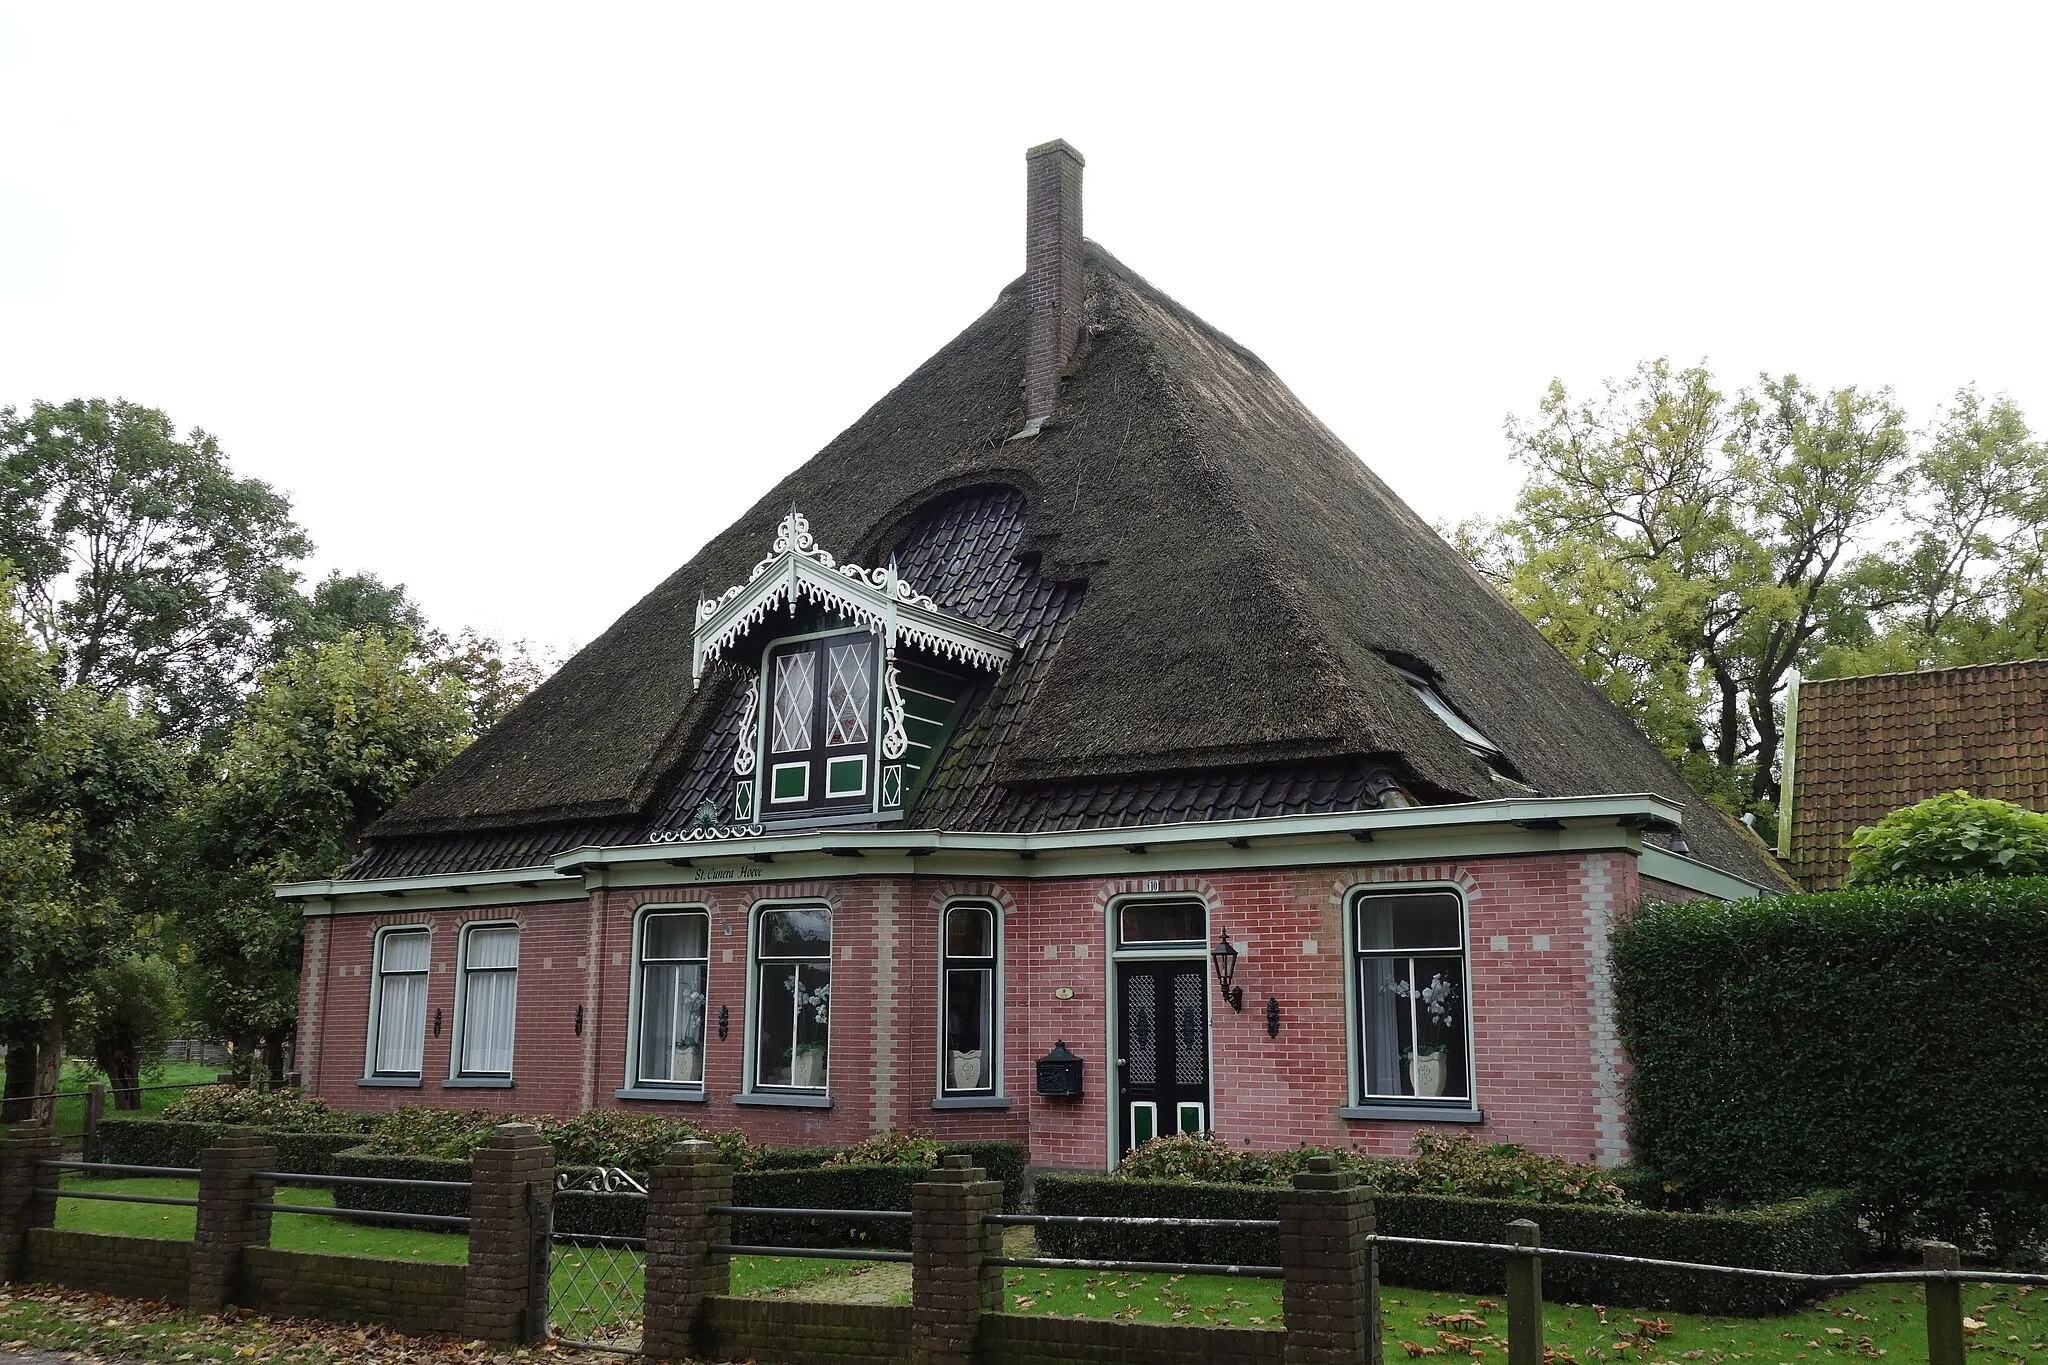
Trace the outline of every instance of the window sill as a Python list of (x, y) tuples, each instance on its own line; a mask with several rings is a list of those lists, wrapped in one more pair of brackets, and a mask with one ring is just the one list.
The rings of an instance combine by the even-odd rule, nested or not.
[(357, 1085), (363, 1088), (420, 1088), (423, 1082), (419, 1077), (391, 1076), (371, 1076), (359, 1079)]
[(942, 1096), (930, 1100), (930, 1108), (934, 1110), (1006, 1110), (1012, 1108), (1012, 1101), (1009, 1097), (997, 1096), (970, 1095), (966, 1096)]
[(440, 1082), (442, 1089), (510, 1089), (515, 1086), (511, 1077), (452, 1077)]
[(702, 1090), (689, 1090), (661, 1087), (628, 1086), (614, 1091), (614, 1098), (625, 1100), (640, 1100), (689, 1103), (706, 1103), (707, 1097)]
[(746, 1107), (778, 1107), (820, 1109), (832, 1109), (835, 1103), (829, 1094), (801, 1093), (749, 1092), (731, 1096), (731, 1101), (734, 1105)]
[(1375, 1120), (1426, 1123), (1479, 1124), (1484, 1120), (1483, 1110), (1467, 1107), (1379, 1104), (1342, 1107), (1339, 1111), (1340, 1118), (1347, 1120)]

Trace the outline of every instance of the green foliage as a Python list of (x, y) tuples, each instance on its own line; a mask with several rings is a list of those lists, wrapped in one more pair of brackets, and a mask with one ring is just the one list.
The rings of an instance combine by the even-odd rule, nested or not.
[(164, 413), (124, 401), (76, 400), (60, 405), (36, 402), (26, 414), (0, 409), (0, 554), (14, 562), (24, 587), (26, 615), (43, 644), (61, 659), (63, 680), (88, 685), (104, 696), (146, 696), (167, 731), (181, 737), (220, 732), (257, 669), (270, 630), (299, 600), (291, 564), (312, 551), (284, 496), (258, 480), (235, 478), (215, 438), (197, 430), (182, 438)]
[(1702, 795), (1731, 811), (1771, 816), (1776, 805), (1783, 690), (1795, 666), (1814, 676), (2031, 657), (2048, 647), (2048, 448), (2034, 440), (2013, 403), (1963, 390), (1925, 435), (1912, 435), (1888, 391), (1814, 390), (1794, 377), (1769, 378), (1731, 397), (1702, 365), (1678, 370), (1660, 358), (1588, 399), (1553, 383), (1533, 418), (1509, 421), (1511, 450), (1529, 471), (1514, 513), (1499, 523), (1472, 521), (1450, 533), (1458, 546), (1589, 680), (1632, 715)]
[(169, 1121), (249, 1125), (269, 1132), (320, 1133), (365, 1133), (378, 1122), (374, 1117), (340, 1111), (317, 1097), (309, 1097), (296, 1090), (215, 1085), (192, 1088), (165, 1109), (162, 1117)]
[[(200, 1153), (235, 1124), (220, 1121), (202, 1122), (110, 1116), (101, 1125), (102, 1159), (110, 1163), (180, 1167), (195, 1167)], [(279, 1169), (312, 1174), (329, 1174), (335, 1154), (362, 1143), (360, 1133), (265, 1131), (261, 1135), (278, 1149)]]
[(181, 990), (175, 965), (161, 957), (130, 952), (105, 963), (88, 975), (69, 1045), (89, 1052), (112, 1081), (117, 1108), (139, 1108), (140, 1096), (135, 1093), (144, 1059), (160, 1056), (182, 1016)]
[(1530, 1203), (1623, 1204), (1624, 1194), (1602, 1169), (1528, 1151), (1517, 1144), (1479, 1144), (1469, 1135), (1424, 1130), (1413, 1139), (1413, 1157), (1403, 1160), (1378, 1158), (1347, 1150), (1304, 1147), (1274, 1151), (1235, 1150), (1211, 1134), (1166, 1136), (1139, 1146), (1118, 1165), (1113, 1177), (1128, 1180), (1166, 1180), (1284, 1186), (1316, 1156), (1326, 1156), (1382, 1193), (1410, 1193), (1509, 1199)]
[(1873, 888), (1725, 903), (1647, 904), (1616, 933), (1613, 953), (1620, 1032), (1635, 1066), (1629, 1085), (1631, 1141), (1639, 1157), (1680, 1200), (1748, 1202), (1783, 1198), (1821, 1187), (1847, 1188), (1886, 1237), (1933, 1236), (2011, 1256), (2048, 1235), (2048, 1125), (2041, 1120), (2041, 1097), (2048, 1094), (2048, 880), (2015, 878)]
[[(1543, 1245), (1685, 1261), (1824, 1273), (1846, 1269), (1854, 1234), (1853, 1209), (1841, 1194), (1822, 1195), (1741, 1213), (1691, 1214), (1607, 1206), (1379, 1193), (1374, 1197), (1378, 1232), (1392, 1236), (1489, 1243), (1502, 1240), (1506, 1223), (1523, 1217), (1539, 1223)], [(1784, 1311), (1806, 1297), (1796, 1285), (1551, 1259), (1543, 1267), (1545, 1296), (1554, 1300), (1741, 1315)], [(1036, 1182), (1038, 1210), (1050, 1214), (1221, 1219), (1278, 1219), (1280, 1190), (1272, 1185), (1226, 1184), (1046, 1174)], [(1272, 1230), (1180, 1229), (1125, 1225), (1049, 1225), (1038, 1232), (1041, 1249), (1053, 1256), (1209, 1263), (1278, 1264), (1278, 1234)], [(1380, 1275), (1384, 1284), (1498, 1294), (1503, 1272), (1499, 1255), (1389, 1245), (1380, 1249)]]
[(927, 1170), (936, 1166), (943, 1144), (935, 1137), (913, 1131), (888, 1130), (871, 1136), (851, 1147), (835, 1153), (821, 1162), (824, 1169), (871, 1165), (904, 1166)]
[(1876, 825), (1859, 828), (1851, 840), (1849, 883), (1855, 886), (1964, 878), (2048, 875), (2048, 817), (2005, 801), (1974, 798), (1959, 789), (1891, 812)]
[(460, 687), (413, 660), (408, 639), (352, 634), (292, 655), (267, 671), (230, 734), (215, 774), (186, 813), (181, 826), (178, 882), (172, 896), (190, 959), (191, 1013), (213, 1031), (232, 1037), (262, 1036), (273, 1043), (289, 1028), (296, 1013), (302, 925), (297, 906), (278, 902), (271, 891), (276, 883), (333, 876), (355, 855), (363, 827), (450, 760), (468, 742), (470, 721)]

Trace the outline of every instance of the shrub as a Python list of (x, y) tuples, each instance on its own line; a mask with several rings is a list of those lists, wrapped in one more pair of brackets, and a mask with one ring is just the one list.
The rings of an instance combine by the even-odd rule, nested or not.
[(1388, 1160), (1351, 1151), (1303, 1147), (1279, 1151), (1236, 1150), (1209, 1134), (1175, 1135), (1155, 1139), (1132, 1151), (1116, 1169), (1117, 1179), (1171, 1180), (1285, 1186), (1313, 1155), (1328, 1157), (1383, 1193), (1417, 1193), (1520, 1200), (1524, 1202), (1617, 1205), (1627, 1202), (1622, 1190), (1600, 1168), (1533, 1153), (1515, 1144), (1479, 1144), (1468, 1134), (1424, 1130), (1414, 1138), (1412, 1159)]
[(2048, 816), (2004, 801), (1974, 798), (1959, 789), (1892, 812), (1875, 825), (1859, 828), (1852, 837), (1848, 882), (1853, 885), (1878, 885), (1963, 878), (2048, 875)]
[[(109, 1163), (179, 1167), (196, 1167), (200, 1151), (213, 1144), (232, 1125), (225, 1123), (200, 1123), (109, 1116), (101, 1124), (101, 1159)], [(363, 1142), (361, 1133), (302, 1133), (262, 1131), (260, 1135), (277, 1147), (278, 1169), (328, 1175), (333, 1154)]]
[(1878, 1230), (1894, 1241), (1908, 1233), (1978, 1244), (2008, 1256), (2048, 1235), (2048, 1124), (2041, 1120), (2041, 1097), (2048, 1094), (2048, 880), (2015, 878), (1876, 888), (1745, 901), (1647, 905), (1615, 937), (1613, 949), (1619, 1028), (1635, 1067), (1629, 1083), (1631, 1145), (1677, 1200), (1699, 1207), (1717, 1200), (1745, 1203), (1780, 1199), (1824, 1186), (1851, 1190)]
[(570, 1117), (514, 1115), (405, 1106), (386, 1115), (378, 1122), (368, 1146), (374, 1153), (395, 1156), (427, 1156), (466, 1159), (488, 1141), (496, 1124), (513, 1121), (530, 1122), (555, 1147), (559, 1166), (609, 1166), (645, 1172), (672, 1143), (695, 1139), (710, 1140), (719, 1150), (721, 1159), (739, 1169), (749, 1168), (756, 1161), (756, 1150), (739, 1130), (711, 1133), (692, 1123), (656, 1115), (598, 1108)]
[[(1843, 1194), (1827, 1194), (1742, 1213), (1691, 1214), (1616, 1207), (1381, 1193), (1375, 1199), (1377, 1230), (1385, 1235), (1493, 1243), (1503, 1239), (1506, 1222), (1525, 1217), (1538, 1222), (1544, 1246), (1820, 1274), (1845, 1270), (1854, 1236), (1853, 1210)], [(1553, 1300), (1744, 1316), (1789, 1309), (1808, 1296), (1798, 1284), (1550, 1259), (1543, 1262), (1544, 1295)], [(1038, 1209), (1044, 1213), (1149, 1217), (1276, 1219), (1280, 1190), (1274, 1186), (1129, 1179), (1112, 1176), (1043, 1175), (1037, 1183)], [(1279, 1258), (1277, 1231), (1050, 1224), (1040, 1229), (1039, 1242), (1049, 1256), (1273, 1265)], [(1386, 1245), (1379, 1250), (1381, 1280), (1390, 1285), (1498, 1294), (1502, 1285), (1503, 1263), (1497, 1254)]]
[(214, 1085), (193, 1088), (164, 1108), (161, 1117), (172, 1121), (246, 1125), (271, 1132), (365, 1133), (376, 1121), (373, 1117), (340, 1111), (317, 1098), (307, 1097), (297, 1090), (261, 1090), (245, 1087)]
[(913, 1167), (919, 1169), (931, 1169), (937, 1165), (942, 1145), (938, 1139), (925, 1134), (889, 1130), (871, 1136), (852, 1147), (835, 1152), (820, 1163), (822, 1169), (877, 1165)]

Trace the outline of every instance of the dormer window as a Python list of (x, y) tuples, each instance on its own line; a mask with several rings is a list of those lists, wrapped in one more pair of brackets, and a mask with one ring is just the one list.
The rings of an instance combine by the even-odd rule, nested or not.
[(861, 807), (872, 805), (876, 708), (876, 641), (869, 632), (857, 631), (771, 645), (766, 655), (767, 696), (764, 816), (840, 806)]

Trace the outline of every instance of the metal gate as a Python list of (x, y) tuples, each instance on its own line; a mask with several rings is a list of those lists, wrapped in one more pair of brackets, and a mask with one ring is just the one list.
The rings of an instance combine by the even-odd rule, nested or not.
[[(609, 1228), (623, 1225), (644, 1228), (646, 1190), (623, 1170), (600, 1168), (594, 1172), (560, 1176), (551, 1229), (548, 1296), (550, 1337), (567, 1345), (632, 1354), (640, 1352), (643, 1329), (645, 1238), (606, 1231), (564, 1231), (562, 1223), (587, 1224), (586, 1210), (598, 1215)], [(578, 1201), (577, 1215), (565, 1220), (558, 1197), (561, 1192), (588, 1193), (602, 1198)]]

